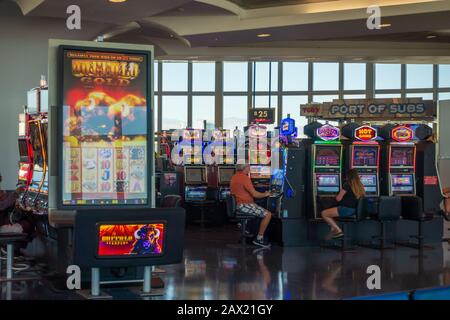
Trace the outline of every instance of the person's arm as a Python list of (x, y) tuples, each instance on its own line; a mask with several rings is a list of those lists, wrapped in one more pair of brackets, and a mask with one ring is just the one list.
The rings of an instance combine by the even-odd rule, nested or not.
[(348, 192), (344, 189), (341, 189), (339, 193), (338, 193), (336, 197), (336, 201), (339, 202), (343, 199), (344, 195)]
[(244, 185), (245, 190), (251, 194), (253, 198), (259, 199), (262, 198), (268, 197), (270, 194), (270, 192), (266, 191), (268, 192), (263, 193), (256, 191), (252, 183), (250, 178), (249, 178)]

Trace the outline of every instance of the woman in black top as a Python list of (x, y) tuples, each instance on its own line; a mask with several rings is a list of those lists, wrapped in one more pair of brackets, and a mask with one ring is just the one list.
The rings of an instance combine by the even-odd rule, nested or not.
[(356, 169), (352, 169), (347, 172), (347, 181), (336, 197), (336, 201), (340, 204), (338, 206), (326, 209), (321, 212), (321, 215), (325, 222), (331, 226), (331, 230), (326, 239), (338, 238), (343, 236), (343, 232), (333, 219), (337, 217), (348, 217), (355, 214), (359, 199), (365, 196), (365, 190), (358, 173)]

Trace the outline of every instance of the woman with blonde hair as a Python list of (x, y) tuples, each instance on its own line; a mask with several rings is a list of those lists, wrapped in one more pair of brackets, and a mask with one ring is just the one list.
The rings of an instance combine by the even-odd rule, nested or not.
[(356, 169), (352, 169), (347, 172), (347, 180), (336, 197), (336, 201), (340, 204), (338, 206), (326, 209), (321, 212), (321, 215), (325, 222), (330, 225), (331, 229), (330, 233), (327, 235), (326, 239), (329, 240), (335, 238), (339, 238), (343, 236), (343, 232), (333, 219), (337, 217), (347, 217), (355, 215), (358, 204), (358, 200), (365, 196), (365, 190), (358, 173)]

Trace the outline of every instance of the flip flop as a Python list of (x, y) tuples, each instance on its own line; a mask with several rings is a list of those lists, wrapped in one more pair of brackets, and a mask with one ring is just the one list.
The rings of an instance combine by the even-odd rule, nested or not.
[(336, 239), (340, 238), (344, 236), (344, 233), (342, 232), (338, 232), (340, 233), (335, 233), (332, 238), (335, 239)]

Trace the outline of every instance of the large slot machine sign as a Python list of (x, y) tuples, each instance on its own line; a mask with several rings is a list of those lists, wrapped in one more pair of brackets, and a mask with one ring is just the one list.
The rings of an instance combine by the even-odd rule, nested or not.
[(85, 208), (103, 206), (113, 207), (132, 206), (141, 207), (150, 206), (150, 170), (149, 161), (150, 139), (149, 135), (151, 119), (150, 109), (149, 70), (150, 53), (145, 51), (81, 48), (60, 46), (61, 68), (60, 81), (62, 85), (59, 104), (63, 106), (59, 116), (59, 153), (61, 186), (59, 206), (64, 208), (77, 207)]

